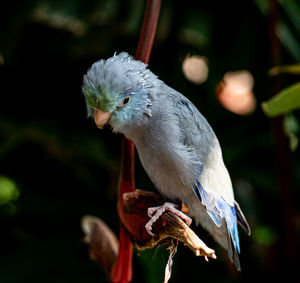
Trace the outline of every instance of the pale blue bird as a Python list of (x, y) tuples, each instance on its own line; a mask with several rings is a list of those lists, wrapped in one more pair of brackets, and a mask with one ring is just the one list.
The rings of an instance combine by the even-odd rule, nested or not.
[[(234, 198), (231, 180), (223, 161), (221, 149), (217, 138), (207, 121), (187, 98), (161, 81), (148, 69), (146, 65), (123, 52), (106, 60), (101, 60), (93, 64), (84, 77), (82, 89), (85, 96), (89, 115), (94, 118), (98, 127), (102, 128), (108, 123), (114, 132), (121, 133), (134, 142), (143, 166), (155, 186), (167, 201), (180, 202), (189, 207), (189, 215), (204, 227), (220, 245), (227, 249), (230, 260), (240, 269), (240, 265), (238, 255), (240, 247), (237, 223), (250, 235), (250, 228), (241, 210)], [(149, 208), (148, 213), (152, 218), (145, 227), (151, 235), (152, 225), (166, 209), (172, 211), (184, 219), (188, 225), (192, 220), (180, 211), (176, 209), (176, 205), (168, 202), (160, 208)]]

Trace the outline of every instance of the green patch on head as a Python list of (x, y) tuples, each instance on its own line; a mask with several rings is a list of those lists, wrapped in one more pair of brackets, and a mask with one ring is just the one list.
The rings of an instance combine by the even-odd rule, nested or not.
[(92, 108), (94, 108), (98, 109), (102, 111), (110, 111), (110, 112), (114, 111), (116, 107), (118, 104), (118, 94), (115, 93), (105, 89), (103, 89), (87, 88), (83, 87), (83, 92), (85, 96), (87, 105)]

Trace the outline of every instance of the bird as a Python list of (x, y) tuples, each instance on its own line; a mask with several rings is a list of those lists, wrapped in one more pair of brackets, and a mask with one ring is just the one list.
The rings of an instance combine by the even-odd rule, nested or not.
[[(229, 258), (239, 271), (241, 268), (239, 259), (240, 247), (238, 228), (238, 223), (249, 236), (251, 234), (250, 227), (239, 205), (235, 200), (231, 178), (224, 164), (220, 144), (212, 128), (193, 103), (186, 97), (166, 84), (150, 71), (147, 64), (135, 59), (125, 51), (106, 59), (102, 59), (92, 64), (83, 78), (82, 91), (85, 97), (88, 115), (94, 119), (97, 126), (101, 129), (106, 125), (110, 126), (113, 132), (122, 134), (133, 142), (137, 150), (139, 158), (143, 167), (154, 185), (167, 202), (162, 207), (148, 208), (148, 213), (151, 219), (146, 225), (147, 231), (151, 234), (152, 225), (165, 210), (170, 210), (185, 220), (188, 226), (193, 219), (211, 234), (215, 241), (227, 250)], [(188, 208), (188, 216), (177, 208), (175, 202), (180, 202)]]

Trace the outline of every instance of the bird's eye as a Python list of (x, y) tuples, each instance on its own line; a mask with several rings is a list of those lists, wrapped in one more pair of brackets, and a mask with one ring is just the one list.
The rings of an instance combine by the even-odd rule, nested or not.
[(128, 105), (129, 100), (130, 102), (130, 97), (128, 96), (126, 96), (123, 100), (118, 107), (119, 108), (123, 108), (127, 103)]
[(125, 99), (124, 97), (123, 104), (124, 105), (125, 105), (129, 102), (130, 98), (128, 95)]

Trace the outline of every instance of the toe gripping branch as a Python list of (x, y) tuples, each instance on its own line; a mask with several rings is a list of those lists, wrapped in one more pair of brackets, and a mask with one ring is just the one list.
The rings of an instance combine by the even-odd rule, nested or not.
[(154, 246), (167, 244), (171, 245), (174, 239), (178, 240), (186, 245), (194, 252), (196, 256), (204, 256), (206, 261), (210, 258), (216, 259), (215, 251), (206, 246), (206, 245), (183, 220), (172, 212), (166, 210), (153, 225), (152, 230), (154, 236), (149, 235), (145, 228), (145, 226), (149, 220), (148, 212), (148, 208), (163, 205), (165, 202), (160, 195), (152, 192), (147, 192), (139, 190), (135, 190), (137, 191), (126, 193), (123, 196), (124, 206), (122, 207), (122, 211), (119, 211), (121, 218), (123, 224), (129, 233), (133, 242), (134, 242), (139, 249), (153, 248)]

